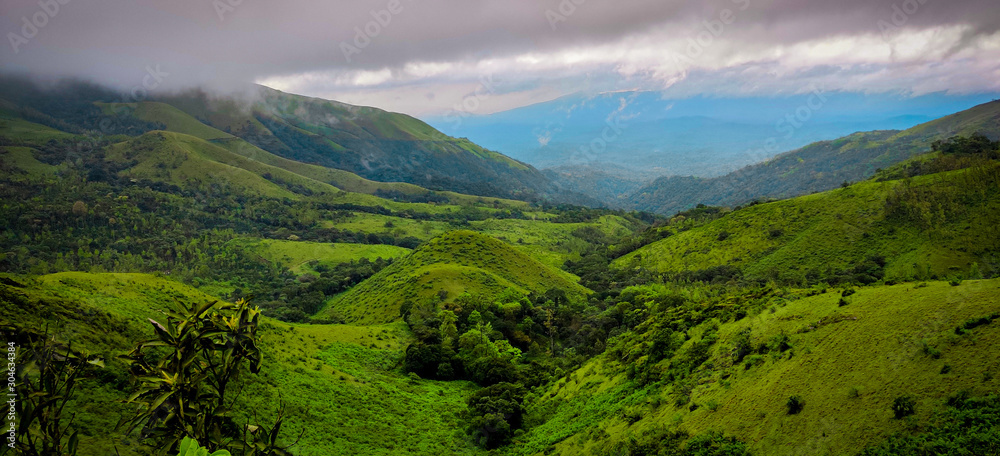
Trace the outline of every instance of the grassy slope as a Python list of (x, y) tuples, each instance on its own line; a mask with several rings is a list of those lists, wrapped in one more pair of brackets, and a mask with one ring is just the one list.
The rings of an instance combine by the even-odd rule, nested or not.
[(585, 242), (572, 235), (574, 231), (589, 226), (596, 227), (613, 239), (631, 234), (636, 227), (621, 217), (609, 215), (591, 223), (550, 223), (536, 220), (494, 219), (469, 223), (473, 229), (506, 242), (542, 263), (554, 268), (561, 268), (567, 260), (579, 260), (579, 253), (587, 248)]
[(40, 124), (28, 121), (22, 118), (12, 111), (3, 107), (5, 102), (0, 99), (0, 136), (4, 136), (8, 138), (15, 138), (19, 141), (36, 146), (40, 146), (51, 140), (73, 139), (75, 135)]
[[(459, 210), (459, 206), (452, 205), (398, 202), (363, 194), (342, 191), (322, 181), (324, 177), (346, 172), (286, 160), (238, 140), (246, 146), (237, 148), (243, 155), (190, 135), (174, 132), (152, 132), (110, 147), (105, 159), (120, 162), (137, 161), (121, 173), (125, 176), (164, 182), (196, 190), (220, 185), (235, 193), (258, 195), (292, 200), (315, 199), (331, 203), (383, 207), (396, 211), (410, 210), (427, 213), (445, 213)], [(504, 240), (553, 268), (558, 268), (568, 259), (575, 258), (581, 249), (580, 241), (571, 236), (572, 231), (584, 226), (596, 226), (609, 234), (620, 234), (632, 226), (622, 218), (608, 216), (593, 224), (554, 224), (547, 221), (551, 214), (533, 213), (538, 219), (529, 221), (512, 219), (473, 222), (471, 228)], [(372, 233), (391, 231), (425, 240), (455, 229), (451, 223), (360, 213), (356, 213), (350, 219), (331, 222), (330, 227)], [(465, 205), (474, 205), (487, 212), (510, 209), (530, 210), (529, 204), (519, 201), (503, 200), (448, 193), (450, 200)], [(18, 148), (5, 148), (10, 151), (0, 157), (5, 162), (40, 176), (49, 174), (56, 169), (36, 161), (29, 150)], [(263, 178), (265, 174), (312, 191), (312, 196), (299, 195), (287, 187)], [(59, 132), (37, 124), (30, 124), (35, 131), (64, 135)], [(313, 258), (295, 254), (296, 261), (323, 260), (323, 255)], [(559, 271), (565, 277), (575, 281), (574, 277)], [(182, 126), (196, 121), (190, 117)], [(385, 222), (392, 222), (393, 228), (387, 228)]]
[(369, 206), (380, 206), (393, 210), (403, 210), (410, 209), (422, 212), (434, 213), (447, 212), (455, 207), (422, 203), (406, 203), (396, 202), (368, 195), (343, 191), (329, 184), (297, 174), (287, 170), (239, 155), (219, 146), (189, 135), (170, 132), (154, 131), (125, 142), (110, 146), (105, 159), (126, 163), (136, 160), (137, 164), (121, 172), (127, 177), (142, 178), (168, 183), (191, 189), (203, 189), (211, 185), (227, 187), (232, 192), (295, 200), (307, 198), (263, 177), (267, 174), (278, 180), (307, 189), (314, 194), (308, 197), (336, 204), (353, 204)]
[(33, 180), (50, 177), (60, 168), (38, 161), (34, 155), (35, 147), (41, 146), (51, 140), (64, 140), (74, 138), (75, 136), (47, 126), (27, 121), (20, 118), (10, 111), (0, 108), (0, 136), (16, 139), (31, 146), (6, 146), (0, 147), (0, 168), (12, 176)]
[(423, 245), (412, 254), (388, 267), (356, 287), (333, 299), (319, 315), (340, 317), (349, 322), (361, 324), (381, 324), (399, 319), (401, 304), (407, 300), (415, 302), (436, 300), (438, 291), (448, 291), (446, 301), (451, 301), (464, 292), (477, 293), (498, 293), (506, 288), (512, 288), (524, 293), (531, 291), (544, 292), (552, 288), (560, 288), (577, 297), (585, 295), (588, 291), (574, 282), (565, 272), (547, 267), (521, 252), (493, 238), (469, 231), (451, 231)]
[(371, 260), (378, 258), (388, 259), (402, 257), (410, 253), (411, 249), (387, 245), (350, 244), (344, 243), (324, 243), (293, 241), (262, 240), (246, 246), (270, 261), (281, 263), (296, 273), (314, 272), (308, 263), (314, 260), (321, 263), (334, 264), (348, 262), (364, 258)]
[(785, 198), (833, 188), (845, 181), (857, 181), (869, 178), (879, 168), (887, 167), (927, 151), (932, 141), (958, 135), (968, 135), (979, 132), (996, 139), (1000, 134), (1000, 102), (991, 102), (902, 131), (882, 131), (860, 132), (834, 140), (818, 142), (777, 156), (764, 162), (746, 167), (724, 176), (707, 179), (683, 176), (662, 177), (637, 191), (628, 198), (637, 209), (668, 214), (687, 209), (698, 204), (736, 206), (761, 197)]
[[(437, 152), (445, 154), (470, 153), (487, 160), (497, 162), (518, 170), (529, 170), (527, 166), (499, 153), (488, 151), (465, 139), (448, 137), (424, 122), (410, 116), (369, 107), (358, 107), (321, 99), (289, 94), (267, 88), (261, 88), (264, 101), (260, 108), (269, 113), (276, 115), (289, 124), (314, 134), (330, 138), (340, 137), (345, 133), (359, 137), (366, 135), (397, 141), (425, 141), (438, 143)], [(336, 117), (335, 121), (330, 120), (331, 116)]]
[[(1000, 223), (1000, 201), (995, 192), (989, 194), (987, 203), (966, 209), (960, 217), (936, 217), (928, 228), (886, 219), (886, 197), (905, 183), (901, 181), (865, 182), (842, 189), (786, 200), (752, 206), (732, 213), (707, 225), (653, 243), (617, 260), (612, 266), (623, 269), (640, 265), (667, 273), (696, 270), (722, 265), (737, 266), (750, 276), (796, 279), (811, 270), (844, 269), (876, 253), (888, 258), (887, 278), (908, 279), (917, 276), (916, 265), (930, 268), (931, 273), (943, 277), (964, 273), (974, 263), (998, 249), (995, 227)], [(935, 192), (942, 193), (941, 188), (961, 188), (968, 170), (914, 178), (910, 184), (916, 188), (936, 188)], [(729, 233), (722, 241), (721, 233)]]
[(128, 112), (133, 116), (142, 120), (164, 124), (166, 131), (182, 133), (206, 140), (211, 140), (233, 138), (230, 134), (204, 124), (193, 117), (168, 104), (159, 102), (142, 102), (125, 104), (115, 103), (97, 103), (108, 115), (117, 111)]
[[(162, 102), (140, 102), (126, 105), (132, 115), (142, 120), (163, 123), (167, 131), (184, 134), (207, 140), (236, 154), (315, 180), (329, 184), (346, 191), (358, 193), (373, 194), (380, 191), (387, 192), (397, 192), (407, 195), (425, 195), (431, 191), (412, 184), (379, 182), (366, 179), (347, 171), (294, 161), (275, 155), (223, 131), (202, 123), (195, 116), (173, 106)], [(185, 103), (182, 98), (174, 101), (200, 115), (206, 115), (231, 128), (242, 123), (260, 123), (247, 114), (245, 119), (238, 115), (239, 107), (231, 106), (217, 114), (212, 114), (206, 109), (198, 109), (192, 102)], [(451, 192), (437, 192), (438, 195), (446, 197), (452, 204), (472, 204), (483, 199), (477, 197)], [(528, 203), (512, 200), (500, 200), (505, 207), (528, 208)], [(108, 111), (118, 108), (121, 104), (98, 104), (104, 109)]]
[(18, 139), (27, 142), (40, 144), (52, 139), (69, 139), (74, 137), (74, 135), (49, 127), (19, 118), (5, 111), (0, 110), (0, 135)]
[[(31, 178), (41, 178), (53, 176), (60, 167), (47, 164), (39, 161), (34, 157), (32, 148), (28, 147), (17, 147), (9, 146), (0, 148), (0, 163), (10, 166), (24, 173), (25, 177)], [(18, 175), (11, 173), (12, 177)]]
[[(625, 368), (601, 356), (563, 378), (533, 404), (532, 412), (546, 415), (550, 420), (526, 434), (508, 454), (586, 454), (653, 428), (680, 428), (695, 434), (718, 430), (748, 443), (756, 455), (827, 455), (852, 454), (867, 445), (877, 443), (893, 433), (908, 430), (943, 406), (943, 399), (966, 387), (979, 394), (1000, 390), (1000, 362), (994, 354), (1000, 345), (1000, 325), (996, 322), (959, 337), (952, 332), (962, 321), (1000, 311), (996, 298), (1000, 292), (1000, 280), (967, 281), (956, 287), (943, 282), (863, 288), (849, 298), (849, 306), (838, 307), (839, 291), (776, 304), (771, 311), (733, 323), (723, 324), (700, 384), (695, 387), (690, 397), (699, 407), (692, 412), (688, 406), (675, 407), (671, 388), (634, 388), (620, 373)], [(733, 366), (730, 349), (737, 334), (750, 327), (754, 343), (761, 343), (782, 332), (789, 335), (793, 349), (780, 356), (765, 355), (762, 364), (755, 367)], [(895, 397), (909, 395), (917, 400), (917, 416), (906, 420), (894, 420), (890, 408)], [(790, 395), (800, 395), (807, 404), (799, 415), (787, 415), (785, 402)], [(923, 342), (943, 352), (939, 360), (923, 354)], [(940, 374), (945, 365), (951, 366), (951, 373)], [(700, 332), (698, 328), (690, 332), (696, 341)]]
[[(283, 435), (288, 441), (306, 430), (295, 454), (307, 455), (404, 454), (478, 454), (459, 429), (461, 424), (454, 413), (464, 406), (464, 398), (474, 386), (461, 382), (414, 381), (396, 371), (409, 338), (405, 325), (364, 326), (322, 325), (290, 325), (265, 318), (262, 328), (265, 371), (250, 381), (236, 409), (257, 412), (270, 419), (280, 399), (286, 403), (288, 416)], [(124, 379), (120, 365), (112, 359), (133, 343), (152, 336), (145, 319), (163, 317), (157, 312), (170, 298), (192, 303), (215, 299), (192, 288), (162, 278), (141, 274), (108, 274), (62, 273), (28, 279), (16, 279), (26, 285), (23, 289), (0, 284), (0, 324), (11, 324), (36, 329), (47, 325), (63, 340), (72, 340), (75, 348), (102, 354), (109, 360), (109, 371)], [(125, 392), (116, 390), (113, 385), (85, 381), (79, 396), (76, 423), (82, 427), (81, 455), (103, 455), (112, 453), (115, 437), (109, 434), (125, 407), (117, 402), (125, 398)], [(123, 455), (136, 454), (137, 448), (127, 443), (116, 442)], [(26, 296), (22, 307), (10, 299), (11, 294)]]
[(274, 171), (278, 176), (320, 191), (324, 190), (321, 183), (308, 181), (285, 171), (245, 159), (193, 136), (167, 132), (150, 132), (130, 141), (110, 147), (106, 154), (106, 159), (118, 162), (138, 161), (135, 165), (121, 173), (128, 177), (154, 180), (194, 189), (202, 188), (212, 185), (222, 185), (236, 192), (278, 198), (299, 199), (300, 196), (262, 177), (265, 172)]
[[(546, 265), (557, 269), (561, 268), (567, 260), (578, 260), (581, 252), (586, 249), (586, 243), (572, 235), (573, 231), (585, 227), (594, 227), (611, 236), (621, 236), (632, 232), (636, 227), (624, 218), (612, 215), (604, 216), (594, 222), (580, 223), (551, 223), (544, 213), (538, 213), (537, 219), (532, 220), (510, 219), (492, 219), (471, 222), (465, 228), (485, 234), (507, 243)], [(348, 218), (325, 222), (326, 227), (369, 233), (374, 232), (392, 232), (404, 236), (410, 236), (426, 241), (457, 228), (449, 222), (421, 220), (366, 213), (355, 213)]]
[(379, 192), (394, 192), (414, 196), (432, 194), (444, 197), (451, 204), (471, 204), (498, 201), (505, 207), (522, 209), (526, 209), (530, 206), (527, 202), (505, 199), (485, 198), (452, 192), (432, 192), (416, 185), (400, 182), (379, 182), (366, 179), (347, 171), (294, 161), (275, 155), (238, 138), (223, 139), (214, 143), (235, 153), (257, 161), (289, 171), (318, 181), (327, 183), (344, 191), (374, 195)]
[(892, 140), (914, 140), (925, 149), (929, 148), (931, 142), (936, 139), (945, 139), (951, 136), (969, 136), (975, 133), (984, 133), (995, 138), (997, 134), (997, 128), (1000, 124), (1000, 103), (996, 101), (980, 105), (958, 113), (925, 123), (899, 133)]

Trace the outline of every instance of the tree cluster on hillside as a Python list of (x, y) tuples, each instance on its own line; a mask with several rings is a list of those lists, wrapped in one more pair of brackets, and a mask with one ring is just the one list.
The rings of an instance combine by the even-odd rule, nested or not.
[(942, 140), (934, 141), (930, 149), (937, 154), (927, 158), (919, 158), (905, 162), (885, 170), (881, 169), (876, 170), (875, 177), (876, 181), (883, 181), (894, 180), (982, 166), (993, 160), (1000, 160), (1000, 141), (993, 141), (981, 133), (977, 133), (970, 136), (957, 136)]
[[(310, 316), (315, 314), (329, 298), (345, 291), (377, 273), (392, 263), (391, 259), (376, 258), (373, 262), (363, 257), (362, 259), (333, 265), (321, 264), (314, 265), (314, 270), (320, 275), (304, 274), (295, 280), (287, 279), (282, 283), (273, 283), (257, 300), (268, 316), (291, 322), (307, 322)], [(238, 289), (234, 294), (234, 298), (242, 297), (243, 289)]]

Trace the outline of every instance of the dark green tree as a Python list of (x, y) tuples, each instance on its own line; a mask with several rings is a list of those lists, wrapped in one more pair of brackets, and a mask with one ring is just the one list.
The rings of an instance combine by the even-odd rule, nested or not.
[(474, 393), (468, 401), (469, 424), (467, 431), (476, 441), (480, 445), (488, 449), (496, 448), (508, 442), (515, 430), (520, 429), (522, 425), (524, 409), (523, 402), (525, 391), (524, 387), (518, 384), (505, 383), (492, 385)]

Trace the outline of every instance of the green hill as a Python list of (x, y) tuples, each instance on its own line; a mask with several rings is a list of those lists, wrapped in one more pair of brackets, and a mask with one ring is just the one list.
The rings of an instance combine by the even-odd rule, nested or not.
[(286, 266), (294, 273), (301, 273), (314, 271), (314, 266), (323, 264), (330, 265), (348, 262), (361, 259), (374, 260), (378, 258), (389, 259), (400, 258), (410, 253), (410, 249), (394, 246), (339, 243), (321, 243), (294, 241), (265, 240), (246, 246), (273, 262), (278, 262)]
[[(522, 200), (558, 199), (570, 202), (588, 202), (584, 196), (558, 190), (536, 169), (493, 151), (486, 150), (466, 139), (448, 137), (416, 118), (374, 108), (353, 106), (333, 101), (288, 94), (261, 86), (254, 86), (227, 95), (209, 94), (199, 90), (169, 95), (136, 103), (122, 103), (120, 95), (108, 88), (77, 81), (62, 81), (44, 89), (25, 78), (6, 76), (0, 79), (0, 106), (7, 114), (72, 134), (104, 136), (125, 135), (133, 137), (152, 130), (169, 130), (227, 144), (233, 151), (260, 156), (261, 149), (279, 157), (317, 166), (308, 170), (311, 176), (347, 190), (374, 193), (380, 191), (399, 197), (417, 196), (417, 200), (451, 198), (457, 195), (431, 193), (426, 190)], [(321, 167), (345, 171), (341, 173), (322, 172)], [(244, 140), (251, 148), (233, 140), (237, 138)], [(380, 186), (370, 181), (398, 184)]]
[[(325, 177), (326, 169), (319, 167), (304, 169), (302, 175), (287, 169), (299, 170), (299, 164), (274, 156), (262, 151), (261, 155), (235, 153), (224, 147), (187, 134), (161, 131), (153, 131), (111, 146), (105, 151), (104, 159), (111, 168), (120, 169), (119, 175), (129, 178), (149, 180), (177, 186), (183, 189), (199, 191), (222, 188), (227, 193), (293, 200), (311, 199), (330, 203), (362, 205), (397, 210), (416, 210), (430, 212), (439, 212), (449, 210), (448, 206), (419, 203), (398, 202), (370, 195), (344, 191), (330, 184), (308, 176)], [(480, 201), (475, 197), (460, 194), (454, 200), (467, 204)], [(524, 202), (510, 201), (514, 207), (526, 207)], [(501, 204), (510, 200), (497, 200)]]
[[(154, 440), (114, 430), (137, 386), (120, 355), (154, 333), (148, 319), (162, 321), (171, 302), (191, 303), (252, 297), (264, 314), (257, 336), (265, 356), (261, 373), (248, 376), (231, 408), (236, 426), (258, 414), (267, 423), (284, 403), (286, 419), (279, 440), (302, 456), (407, 454), (764, 456), (769, 455), (858, 455), (995, 454), (1000, 444), (1000, 305), (1000, 143), (980, 136), (936, 142), (950, 133), (993, 132), (998, 105), (990, 104), (904, 132), (870, 132), (816, 145), (762, 167), (754, 179), (773, 179), (774, 188), (748, 184), (749, 193), (845, 178), (831, 171), (834, 162), (873, 178), (826, 192), (730, 208), (701, 206), (669, 218), (532, 201), (540, 193), (518, 179), (534, 172), (460, 139), (442, 138), (427, 125), (406, 116), (260, 89), (250, 98), (189, 93), (118, 106), (107, 89), (78, 83), (58, 84), (44, 94), (29, 84), (0, 85), (0, 335), (37, 347), (42, 332), (106, 360), (104, 367), (87, 367), (67, 408), (83, 456), (152, 455)], [(455, 193), (367, 179), (431, 170), (439, 174), (421, 178), (441, 188), (459, 188), (484, 176), (527, 202)], [(158, 413), (178, 410), (174, 402), (159, 402)], [(350, 167), (362, 156), (364, 172)]]
[(547, 179), (535, 169), (501, 154), (483, 149), (467, 140), (448, 137), (415, 118), (374, 108), (353, 106), (333, 101), (289, 94), (256, 85), (247, 99), (211, 96), (199, 91), (164, 97), (160, 100), (186, 112), (203, 123), (229, 133), (273, 154), (301, 162), (349, 171), (368, 179), (384, 182), (405, 182), (436, 190), (448, 190), (475, 195), (523, 198), (542, 195), (550, 191)]
[(621, 269), (642, 267), (666, 274), (707, 272), (722, 267), (735, 268), (749, 278), (781, 280), (786, 283), (813, 283), (818, 280), (873, 267), (868, 259), (875, 257), (884, 262), (884, 279), (897, 281), (968, 275), (974, 267), (987, 276), (1000, 270), (995, 254), (1000, 248), (1000, 196), (1000, 163), (994, 161), (979, 167), (892, 181), (868, 181), (833, 191), (747, 207), (733, 212), (706, 225), (671, 236), (641, 248), (616, 260), (612, 266)]
[(0, 109), (0, 135), (12, 138), (17, 138), (21, 141), (38, 144), (51, 140), (55, 140), (72, 138), (73, 135), (42, 124), (31, 122), (6, 109)]
[(759, 198), (786, 198), (835, 188), (844, 181), (853, 182), (869, 178), (880, 168), (885, 168), (928, 151), (932, 142), (958, 135), (969, 135), (976, 132), (985, 134), (993, 139), (1000, 137), (1000, 101), (994, 101), (902, 131), (883, 131), (861, 132), (831, 141), (821, 141), (717, 178), (703, 178), (680, 176), (662, 177), (636, 191), (628, 199), (630, 207), (669, 215), (693, 207), (699, 203), (708, 205), (737, 206)]
[[(458, 451), (464, 454), (481, 454), (472, 444), (463, 438), (455, 411), (460, 409), (472, 385), (465, 382), (441, 382), (411, 379), (395, 370), (410, 336), (404, 325), (367, 326), (317, 325), (292, 325), (265, 318), (260, 329), (266, 368), (259, 376), (251, 375), (236, 405), (241, 423), (253, 412), (270, 421), (280, 400), (286, 405), (285, 436), (303, 436), (293, 450), (298, 455), (356, 455), (427, 454)], [(64, 273), (29, 278), (4, 277), (0, 283), (0, 326), (38, 332), (48, 327), (52, 336), (64, 342), (72, 342), (74, 349), (102, 356), (108, 365), (100, 371), (100, 380), (88, 378), (78, 386), (77, 396), (84, 399), (70, 404), (74, 427), (80, 430), (80, 456), (115, 454), (128, 455), (150, 454), (151, 449), (114, 430), (119, 417), (130, 408), (122, 402), (128, 397), (125, 367), (116, 357), (134, 344), (153, 337), (147, 318), (160, 319), (167, 302), (175, 299), (185, 303), (204, 302), (217, 299), (188, 286), (146, 274), (108, 274)]]
[[(895, 434), (925, 431), (949, 398), (963, 389), (976, 396), (1000, 390), (1000, 363), (992, 348), (1000, 344), (1000, 321), (956, 335), (955, 328), (1000, 311), (996, 301), (1000, 280), (967, 281), (956, 287), (943, 282), (863, 288), (847, 298), (848, 306), (839, 306), (840, 292), (803, 297), (789, 294), (771, 299), (759, 315), (732, 322), (714, 320), (671, 334), (677, 342), (670, 351), (653, 359), (648, 347), (676, 312), (653, 317), (649, 324), (618, 340), (607, 352), (543, 390), (529, 405), (529, 417), (542, 423), (516, 440), (505, 454), (612, 455), (639, 441), (655, 447), (669, 432), (682, 431), (695, 436), (715, 431), (745, 443), (754, 455), (852, 455)], [(892, 405), (897, 397), (912, 397), (917, 414), (904, 420), (894, 419)], [(798, 414), (789, 414), (787, 404), (790, 396), (798, 396), (805, 405)], [(645, 365), (652, 378), (645, 384), (628, 376)], [(990, 427), (976, 430), (985, 439)]]
[[(118, 163), (128, 163), (133, 165), (119, 173), (125, 177), (158, 181), (193, 190), (206, 189), (214, 185), (226, 187), (232, 192), (279, 198), (299, 199), (307, 192), (338, 192), (333, 187), (301, 177), (280, 169), (247, 159), (193, 136), (168, 132), (150, 132), (124, 143), (112, 146), (106, 153), (106, 160)], [(264, 174), (269, 174), (280, 183), (265, 178)]]
[(180, 110), (167, 104), (158, 102), (140, 102), (138, 103), (97, 103), (104, 113), (110, 115), (115, 112), (126, 112), (130, 115), (142, 120), (161, 124), (165, 126), (164, 130), (187, 134), (201, 139), (212, 140), (231, 138), (233, 136), (204, 124)]
[[(161, 124), (167, 131), (185, 134), (209, 141), (232, 152), (262, 163), (280, 168), (311, 179), (326, 183), (345, 191), (383, 196), (410, 201), (432, 200), (460, 204), (473, 202), (477, 197), (451, 192), (434, 192), (415, 185), (399, 182), (379, 182), (366, 179), (347, 171), (294, 161), (275, 155), (230, 134), (206, 125), (193, 116), (168, 104), (160, 102), (142, 102), (125, 104), (98, 103), (105, 113), (126, 112), (140, 120)], [(513, 200), (503, 200), (506, 205), (526, 207), (526, 203)], [(215, 116), (226, 127), (232, 127), (223, 120), (231, 118), (223, 116)], [(181, 103), (185, 108), (189, 104)], [(237, 113), (237, 107), (231, 107)], [(202, 114), (207, 114), (200, 111), (193, 110)]]
[(354, 324), (378, 324), (391, 322), (400, 318), (400, 308), (405, 301), (413, 303), (429, 301), (450, 302), (463, 293), (498, 294), (508, 287), (526, 295), (530, 292), (543, 293), (555, 287), (578, 299), (586, 295), (589, 291), (576, 284), (567, 273), (546, 266), (506, 244), (491, 237), (469, 231), (452, 231), (432, 240), (353, 289), (332, 299), (320, 316), (337, 317)]
[[(634, 231), (644, 223), (631, 216), (581, 208), (552, 208), (526, 202), (429, 191), (407, 184), (382, 184), (364, 180), (347, 172), (286, 160), (235, 138), (209, 141), (183, 132), (214, 136), (188, 115), (158, 103), (132, 112), (151, 114), (143, 120), (132, 115), (120, 119), (124, 125), (168, 126), (179, 131), (152, 130), (135, 136), (121, 134), (98, 137), (64, 132), (16, 117), (18, 128), (0, 128), (0, 194), (5, 202), (0, 208), (4, 222), (0, 235), (0, 271), (37, 274), (66, 271), (165, 273), (217, 295), (263, 294), (266, 314), (290, 321), (306, 321), (325, 301), (378, 272), (386, 264), (349, 264), (365, 259), (398, 257), (431, 238), (462, 227), (492, 236), (554, 268), (578, 256), (591, 244), (576, 232), (593, 228), (613, 237)], [(363, 185), (374, 184), (376, 195), (387, 188), (415, 189), (414, 193), (391, 192), (384, 197), (341, 190), (328, 182), (346, 175)], [(93, 103), (74, 105), (89, 116)], [(38, 114), (38, 120), (73, 129)], [(560, 271), (570, 285), (576, 277)]]

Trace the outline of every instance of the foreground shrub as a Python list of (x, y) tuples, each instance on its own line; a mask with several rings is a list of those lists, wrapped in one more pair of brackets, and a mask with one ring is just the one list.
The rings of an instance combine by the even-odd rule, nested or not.
[(805, 403), (801, 397), (797, 395), (790, 396), (786, 403), (787, 413), (790, 415), (798, 414), (803, 410)]
[(915, 412), (915, 408), (916, 404), (914, 400), (908, 396), (902, 396), (895, 399), (891, 408), (896, 419), (901, 419), (907, 416), (913, 415)]
[(910, 435), (898, 434), (877, 445), (866, 449), (858, 456), (914, 456), (959, 455), (1000, 455), (1000, 396), (994, 395), (976, 398), (971, 398), (969, 393), (963, 391), (947, 400), (948, 409), (936, 414), (930, 424), (920, 427), (926, 431)]

